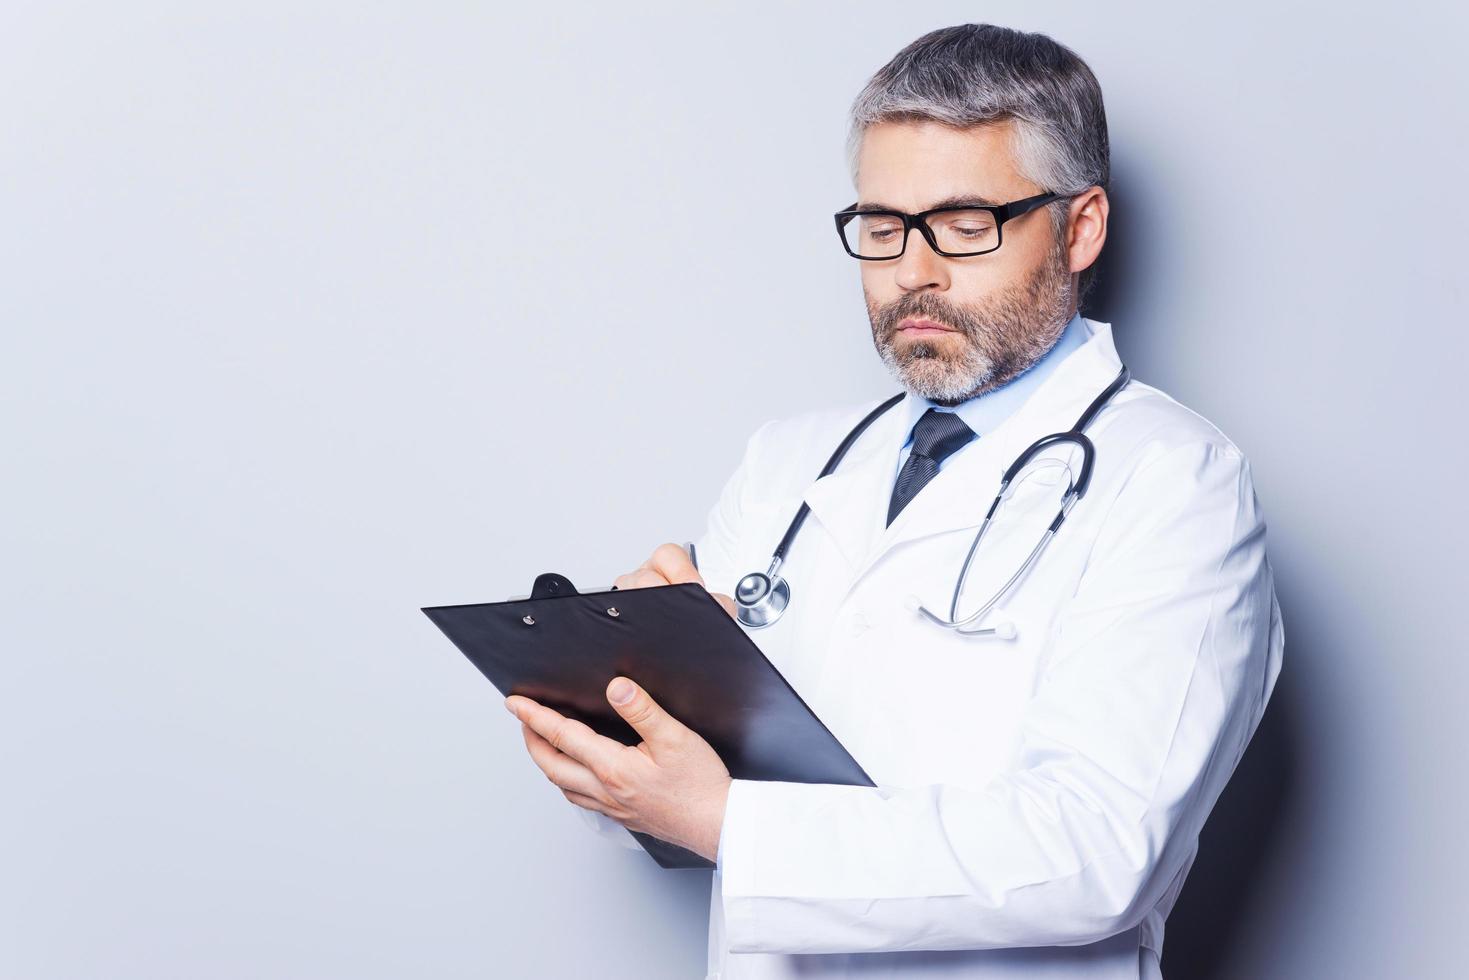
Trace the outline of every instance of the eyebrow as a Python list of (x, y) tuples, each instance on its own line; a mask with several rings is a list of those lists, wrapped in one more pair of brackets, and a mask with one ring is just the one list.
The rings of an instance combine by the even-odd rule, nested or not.
[[(962, 194), (948, 197), (919, 210), (929, 210), (940, 208), (963, 205), (975, 205), (994, 206), (1000, 203), (975, 194)], [(904, 210), (893, 205), (877, 202), (859, 202), (854, 209), (859, 210), (872, 210), (900, 211)]]

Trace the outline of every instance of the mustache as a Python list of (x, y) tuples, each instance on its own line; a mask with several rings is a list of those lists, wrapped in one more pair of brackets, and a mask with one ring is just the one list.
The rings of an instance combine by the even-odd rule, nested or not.
[(900, 323), (910, 317), (930, 320), (951, 328), (967, 336), (973, 334), (974, 327), (969, 318), (957, 309), (933, 301), (915, 302), (901, 300), (879, 311), (875, 319), (882, 336), (886, 337), (896, 332)]

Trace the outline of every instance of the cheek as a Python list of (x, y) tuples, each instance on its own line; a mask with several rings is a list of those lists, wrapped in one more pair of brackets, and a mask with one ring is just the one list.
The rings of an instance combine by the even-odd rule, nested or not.
[(1015, 281), (1022, 281), (1036, 270), (1045, 266), (1055, 245), (1054, 239), (1051, 235), (1049, 222), (1043, 214), (1036, 214), (1037, 220), (1012, 236), (1006, 238), (1001, 251), (1010, 250), (1005, 259), (1004, 272)]
[(1002, 259), (996, 254), (983, 256), (958, 265), (951, 273), (949, 294), (958, 302), (983, 303), (1012, 283), (1024, 278), (1026, 271), (1026, 263), (1020, 260), (1025, 257), (1012, 254)]

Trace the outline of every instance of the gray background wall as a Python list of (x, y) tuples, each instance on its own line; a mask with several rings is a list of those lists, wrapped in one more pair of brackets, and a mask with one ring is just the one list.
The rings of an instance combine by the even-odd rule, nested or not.
[(1217, 422), (1252, 458), (1287, 627), (1286, 667), (1265, 724), (1206, 830), (1203, 851), (1170, 926), (1164, 963), (1173, 977), (1447, 976), (1461, 929), (1464, 708), (1462, 441), (1465, 22), (1448, 4), (1372, 7), (973, 4), (510, 5), (8, 4), (0, 13), (0, 643), (0, 976), (20, 977), (702, 976), (709, 874), (670, 873), (593, 835), (529, 760), (499, 697), (418, 612), (418, 605), (502, 599), (550, 568), (592, 585), (637, 565), (655, 543), (692, 537), (758, 421), (896, 389), (872, 350), (854, 264), (836, 247), (828, 215), (852, 199), (841, 153), (845, 109), (868, 74), (924, 30), (976, 19), (1050, 33), (1089, 60), (1107, 96), (1116, 175), (1106, 273), (1089, 315), (1112, 322), (1133, 372)]

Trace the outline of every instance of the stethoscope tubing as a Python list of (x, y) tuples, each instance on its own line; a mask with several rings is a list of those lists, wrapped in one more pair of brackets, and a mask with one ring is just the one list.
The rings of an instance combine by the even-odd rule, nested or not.
[[(817, 477), (818, 480), (832, 473), (851, 447), (865, 430), (880, 416), (904, 398), (906, 392), (899, 392), (870, 411), (849, 433), (833, 453)], [(804, 522), (810, 510), (809, 505), (804, 500), (773, 553), (772, 573), (778, 567), (798, 531)]]
[[(1018, 455), (1002, 476), (1000, 487), (983, 520), (961, 568), (951, 602), (948, 618), (940, 617), (913, 600), (909, 605), (932, 622), (970, 636), (989, 635), (1013, 637), (1013, 624), (971, 631), (962, 628), (987, 614), (1031, 568), (1077, 502), (1088, 490), (1096, 456), (1094, 444), (1084, 432), (1098, 413), (1131, 378), (1125, 363), (1111, 383), (1091, 402), (1069, 430), (1040, 437)], [(1058, 513), (1021, 566), (987, 602), (971, 615), (957, 620), (958, 602), (979, 545), (1012, 480), (1037, 453), (1059, 443), (1073, 443), (1081, 448), (1083, 456), (1080, 472), (1068, 487)], [(775, 549), (766, 573), (752, 572), (738, 582), (735, 597), (739, 621), (752, 628), (766, 627), (780, 618), (789, 602), (789, 583), (778, 574), (788, 550), (811, 509), (804, 500)], [(899, 392), (870, 411), (845, 437), (828, 460), (817, 479), (830, 475), (863, 432), (880, 416), (904, 398), (906, 392)]]

